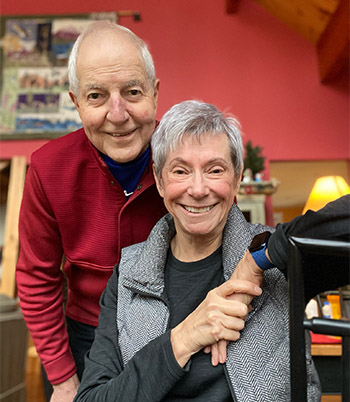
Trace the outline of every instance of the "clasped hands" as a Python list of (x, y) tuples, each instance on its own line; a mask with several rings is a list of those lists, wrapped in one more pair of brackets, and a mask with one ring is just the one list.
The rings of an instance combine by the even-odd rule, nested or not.
[(207, 353), (212, 353), (212, 363), (215, 367), (218, 363), (225, 363), (226, 359), (226, 349), (228, 341), (237, 341), (240, 336), (240, 332), (244, 327), (246, 317), (249, 311), (249, 306), (253, 298), (261, 294), (262, 291), (260, 287), (263, 276), (263, 272), (255, 263), (249, 252), (246, 252), (244, 256), (237, 266), (231, 278), (218, 287), (211, 290), (201, 304), (177, 326), (171, 330), (171, 341), (175, 357), (181, 367), (184, 367), (192, 355), (203, 349)]

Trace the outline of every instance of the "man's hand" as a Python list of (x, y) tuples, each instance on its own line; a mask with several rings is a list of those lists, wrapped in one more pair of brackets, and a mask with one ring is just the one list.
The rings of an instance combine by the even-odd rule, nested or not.
[(72, 402), (77, 392), (80, 383), (77, 375), (75, 374), (67, 380), (59, 384), (53, 385), (53, 393), (51, 397), (50, 402)]
[[(246, 280), (255, 284), (260, 287), (263, 279), (263, 270), (258, 267), (251, 255), (249, 251), (246, 252), (241, 260), (238, 264), (231, 277), (233, 279)], [(212, 354), (212, 365), (215, 366), (220, 363), (223, 364), (226, 360), (226, 350), (228, 342), (224, 340), (220, 340), (212, 345), (205, 348), (203, 352)], [(242, 293), (235, 293), (227, 297), (231, 300), (239, 301), (249, 306), (253, 298), (251, 295)]]

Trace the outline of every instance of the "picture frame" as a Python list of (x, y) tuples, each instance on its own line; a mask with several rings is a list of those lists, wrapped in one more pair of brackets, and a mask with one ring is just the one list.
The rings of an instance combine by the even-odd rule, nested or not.
[(1, 40), (0, 63), (1, 72), (0, 85), (0, 138), (8, 140), (31, 139), (50, 139), (62, 136), (81, 127), (81, 122), (77, 111), (69, 96), (69, 87), (67, 63), (70, 52), (76, 39), (87, 27), (93, 21), (107, 19), (117, 23), (118, 17), (118, 12), (101, 12), (81, 14), (14, 16), (2, 16), (0, 20), (0, 36)]

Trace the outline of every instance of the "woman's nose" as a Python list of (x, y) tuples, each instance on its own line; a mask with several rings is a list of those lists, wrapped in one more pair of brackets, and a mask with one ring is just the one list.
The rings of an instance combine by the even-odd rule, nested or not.
[(209, 194), (209, 188), (205, 177), (200, 173), (198, 173), (193, 175), (190, 185), (188, 189), (188, 193), (192, 196), (196, 198), (201, 198)]

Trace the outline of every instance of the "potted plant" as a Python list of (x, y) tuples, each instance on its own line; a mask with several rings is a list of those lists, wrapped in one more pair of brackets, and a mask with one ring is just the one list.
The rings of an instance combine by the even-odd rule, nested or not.
[[(259, 146), (253, 146), (251, 141), (249, 140), (245, 145), (244, 170), (250, 169), (251, 177), (252, 181), (258, 177), (256, 175), (264, 171), (265, 167), (265, 156), (262, 155), (263, 148)], [(259, 182), (262, 178), (258, 176)]]

